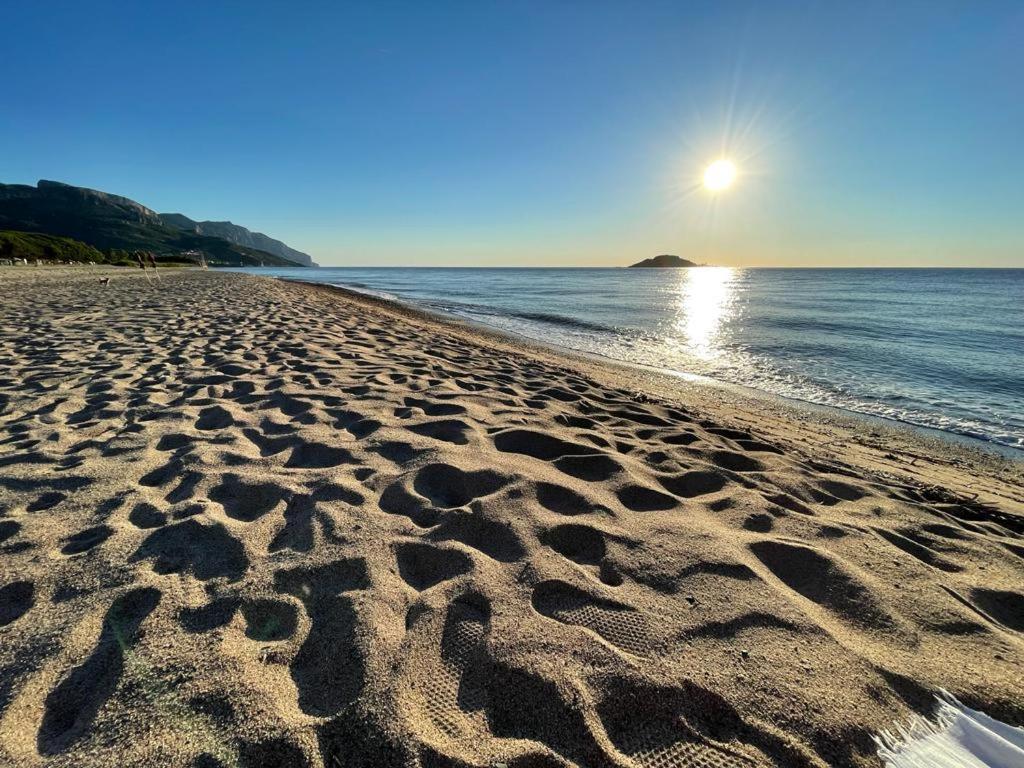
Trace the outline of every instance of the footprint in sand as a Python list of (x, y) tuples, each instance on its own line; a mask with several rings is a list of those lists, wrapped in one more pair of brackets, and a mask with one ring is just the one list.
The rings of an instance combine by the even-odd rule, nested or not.
[(491, 470), (471, 471), (467, 472), (449, 464), (432, 464), (424, 467), (417, 473), (413, 485), (414, 489), (433, 504), (443, 508), (455, 508), (464, 506), (471, 501), (494, 493), (508, 482), (507, 478)]
[(766, 513), (756, 512), (749, 515), (743, 520), (742, 527), (746, 530), (762, 533), (770, 532), (774, 526), (774, 519), (771, 514)]
[(33, 606), (35, 589), (33, 583), (29, 581), (15, 581), (0, 588), (0, 627), (11, 624), (20, 618)]
[(1005, 627), (1024, 634), (1024, 594), (1012, 591), (983, 588), (974, 588), (970, 594), (972, 601), (986, 613)]
[(635, 764), (644, 768), (753, 768), (763, 765), (807, 765), (805, 755), (793, 754), (794, 750), (778, 736), (745, 722), (731, 705), (719, 695), (688, 680), (675, 687), (657, 687), (645, 681), (613, 678), (602, 686), (602, 694), (597, 706), (597, 714), (615, 749)]
[(273, 642), (286, 640), (295, 633), (298, 623), (298, 612), (295, 605), (284, 600), (272, 599), (259, 599), (242, 603), (241, 611), (246, 623), (245, 633), (248, 638), (262, 642)]
[(230, 518), (244, 522), (256, 521), (276, 508), (288, 493), (283, 487), (273, 482), (247, 482), (235, 474), (225, 474), (220, 483), (209, 491), (209, 498), (222, 506), (226, 515)]
[(622, 471), (622, 466), (613, 458), (597, 448), (571, 442), (539, 432), (523, 429), (509, 429), (497, 433), (492, 436), (495, 446), (499, 451), (524, 455), (543, 461), (550, 462), (559, 470), (574, 477), (591, 482), (602, 482)]
[(600, 531), (590, 526), (579, 524), (563, 524), (552, 528), (541, 534), (540, 541), (572, 561), (582, 564), (595, 565), (599, 564), (606, 554), (606, 546), (604, 536)]
[(875, 533), (895, 547), (930, 566), (946, 572), (959, 572), (965, 570), (962, 566), (942, 556), (927, 546), (899, 533), (881, 528), (875, 528)]
[(469, 556), (458, 550), (438, 547), (418, 542), (407, 542), (396, 545), (395, 550), (399, 573), (403, 580), (416, 591), (422, 591), (438, 584), (469, 572), (473, 567), (473, 563)]
[(302, 441), (294, 447), (285, 465), (289, 468), (314, 469), (332, 468), (346, 464), (355, 464), (359, 463), (349, 450), (339, 447), (333, 447), (326, 444)]
[(426, 416), (435, 417), (453, 416), (465, 414), (466, 408), (456, 403), (452, 403), (438, 402), (410, 397), (405, 397), (404, 402), (408, 408), (415, 408), (421, 410)]
[(141, 502), (134, 507), (129, 515), (129, 522), (139, 528), (144, 529), (156, 528), (163, 525), (167, 522), (168, 518), (167, 514), (161, 511), (153, 505), (146, 502)]
[(443, 511), (463, 507), (475, 500), (493, 494), (506, 485), (509, 479), (491, 470), (465, 471), (451, 465), (438, 463), (425, 466), (418, 470), (411, 479), (407, 475), (386, 488), (379, 501), (380, 508), (387, 513), (407, 516), (422, 528), (436, 525)]
[(744, 453), (725, 450), (710, 451), (705, 457), (709, 462), (723, 469), (740, 473), (765, 471), (766, 467), (761, 461)]
[(623, 583), (623, 578), (615, 566), (605, 558), (606, 550), (605, 534), (591, 526), (579, 524), (563, 524), (547, 530), (540, 535), (540, 541), (568, 559), (593, 572), (601, 582), (608, 586), (617, 587)]
[(133, 562), (144, 559), (152, 559), (154, 572), (163, 574), (191, 572), (197, 579), (204, 581), (219, 577), (225, 577), (232, 581), (238, 580), (250, 565), (242, 543), (231, 535), (222, 524), (203, 524), (190, 517), (179, 523), (157, 529), (146, 538), (128, 561)]
[(201, 410), (195, 425), (196, 429), (205, 431), (209, 431), (223, 429), (232, 425), (234, 421), (230, 413), (225, 409), (219, 406), (212, 406)]
[(726, 476), (717, 471), (693, 470), (677, 475), (657, 477), (657, 479), (668, 492), (680, 497), (689, 498), (715, 493), (723, 489), (728, 481)]
[(444, 419), (406, 426), (406, 428), (415, 434), (458, 445), (466, 445), (469, 441), (468, 435), (473, 431), (466, 422), (456, 419)]
[(110, 537), (115, 532), (111, 527), (104, 525), (99, 525), (82, 531), (67, 539), (65, 544), (61, 551), (64, 555), (73, 555), (85, 552), (100, 544)]
[(564, 624), (581, 627), (592, 632), (617, 648), (639, 656), (647, 656), (660, 645), (652, 627), (644, 616), (626, 604), (591, 595), (565, 582), (553, 580), (539, 583), (534, 589), (532, 600), (533, 607), (539, 614)]
[(153, 588), (138, 588), (125, 594), (115, 600), (105, 616), (100, 636), (94, 649), (87, 660), (67, 674), (45, 700), (43, 717), (38, 736), (38, 746), (41, 753), (51, 755), (64, 751), (74, 740), (84, 732), (106, 700), (115, 690), (124, 668), (125, 655), (139, 639), (140, 628), (144, 620), (157, 606), (161, 597), (160, 591)]
[(526, 550), (510, 525), (506, 521), (489, 519), (479, 510), (466, 511), (455, 511), (448, 513), (442, 523), (429, 533), (427, 537), (434, 541), (457, 541), (481, 552), (491, 558), (500, 562), (516, 562), (525, 556)]
[(808, 546), (769, 539), (750, 544), (750, 550), (778, 579), (795, 592), (827, 609), (846, 622), (870, 630), (895, 630), (898, 626), (897, 621), (886, 609), (883, 603), (851, 568), (823, 552)]
[(275, 590), (297, 597), (304, 605), (311, 622), (310, 631), (291, 664), (291, 674), (299, 693), (299, 705), (304, 713), (319, 716), (330, 716), (341, 710), (358, 696), (363, 687), (365, 666), (355, 638), (356, 614), (352, 601), (342, 593), (366, 588), (370, 585), (363, 560), (343, 560), (316, 567), (276, 571), (274, 578)]
[(408, 463), (412, 461), (420, 455), (427, 452), (426, 450), (414, 448), (411, 443), (400, 441), (386, 441), (369, 446), (368, 450), (379, 455), (388, 460), (400, 466)]
[(15, 536), (21, 529), (21, 524), (13, 520), (0, 520), (0, 544)]
[(36, 512), (48, 510), (58, 505), (67, 498), (66, 494), (55, 491), (51, 491), (42, 494), (27, 506), (27, 512)]
[(184, 465), (182, 461), (179, 457), (175, 456), (165, 464), (145, 474), (139, 479), (139, 483), (144, 486), (151, 487), (160, 487), (166, 485), (183, 473)]
[(344, 409), (328, 408), (326, 411), (327, 415), (334, 419), (333, 426), (338, 429), (343, 429), (351, 431), (350, 428), (368, 419), (360, 412)]
[(213, 600), (208, 604), (194, 608), (185, 608), (180, 611), (177, 618), (182, 628), (191, 633), (204, 633), (225, 626), (230, 623), (239, 605), (239, 599), (232, 597), (226, 597)]
[(542, 482), (538, 482), (535, 487), (536, 497), (539, 504), (546, 509), (557, 514), (568, 516), (572, 516), (592, 513), (607, 512), (605, 508), (595, 503), (590, 501), (580, 494), (564, 486)]
[(426, 731), (423, 735), (432, 741), (478, 737), (487, 734), (486, 710), (488, 699), (482, 655), (490, 624), (490, 608), (486, 600), (476, 594), (457, 598), (448, 608), (438, 643), (436, 624), (429, 615), (413, 622), (405, 655), (410, 661), (410, 669), (415, 671), (413, 677), (406, 671), (408, 705), (412, 711), (411, 721)]
[(679, 506), (678, 500), (668, 495), (644, 486), (630, 484), (622, 487), (615, 492), (623, 506), (630, 510), (639, 512), (662, 511), (669, 510)]
[(162, 436), (156, 446), (157, 450), (168, 452), (173, 452), (192, 445), (196, 439), (188, 435), (177, 433), (170, 433)]

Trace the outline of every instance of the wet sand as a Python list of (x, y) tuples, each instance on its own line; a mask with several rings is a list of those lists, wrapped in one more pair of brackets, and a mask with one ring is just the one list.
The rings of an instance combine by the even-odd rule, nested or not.
[(571, 355), (334, 289), (224, 273), (166, 271), (154, 282), (131, 270), (0, 269), (0, 765), (337, 766), (878, 766), (870, 734), (927, 707), (938, 686), (1014, 725), (1024, 722), (1024, 497), (1021, 465), (885, 426)]

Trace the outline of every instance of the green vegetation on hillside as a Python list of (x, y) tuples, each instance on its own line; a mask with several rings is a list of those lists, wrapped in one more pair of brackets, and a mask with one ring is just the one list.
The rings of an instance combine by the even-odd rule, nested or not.
[(106, 255), (90, 245), (68, 238), (36, 233), (13, 231), (0, 231), (0, 259), (20, 259), (46, 261), (61, 261), (107, 263)]
[[(90, 263), (109, 265), (137, 267), (137, 261), (132, 252), (126, 250), (116, 249), (101, 251), (85, 243), (69, 238), (31, 232), (11, 231), (0, 231), (0, 260), (9, 259), (24, 259), (28, 261)], [(187, 259), (157, 256), (160, 266), (195, 264)]]

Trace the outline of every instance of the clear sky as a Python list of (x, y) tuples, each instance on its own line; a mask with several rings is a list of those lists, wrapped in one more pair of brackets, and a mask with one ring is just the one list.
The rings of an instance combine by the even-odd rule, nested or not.
[[(326, 264), (617, 265), (669, 251), (699, 261), (740, 265), (897, 265), (1024, 266), (1024, 2), (901, 0), (894, 2), (566, 2), (160, 2), (5, 3), (0, 108), (0, 181), (20, 184), (48, 178), (125, 195), (159, 211), (234, 222), (282, 239)], [(697, 186), (705, 165), (724, 154), (736, 161), (740, 176), (729, 191), (714, 196)]]

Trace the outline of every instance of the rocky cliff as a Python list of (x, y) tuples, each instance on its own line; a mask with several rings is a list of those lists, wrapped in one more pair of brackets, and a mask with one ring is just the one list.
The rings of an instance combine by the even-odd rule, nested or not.
[(176, 213), (165, 213), (159, 215), (164, 224), (181, 230), (203, 235), (219, 237), (239, 245), (267, 252), (279, 256), (295, 263), (313, 267), (318, 266), (309, 255), (292, 248), (280, 241), (258, 232), (253, 232), (246, 228), (228, 221), (221, 222), (213, 221), (196, 221), (182, 214)]

